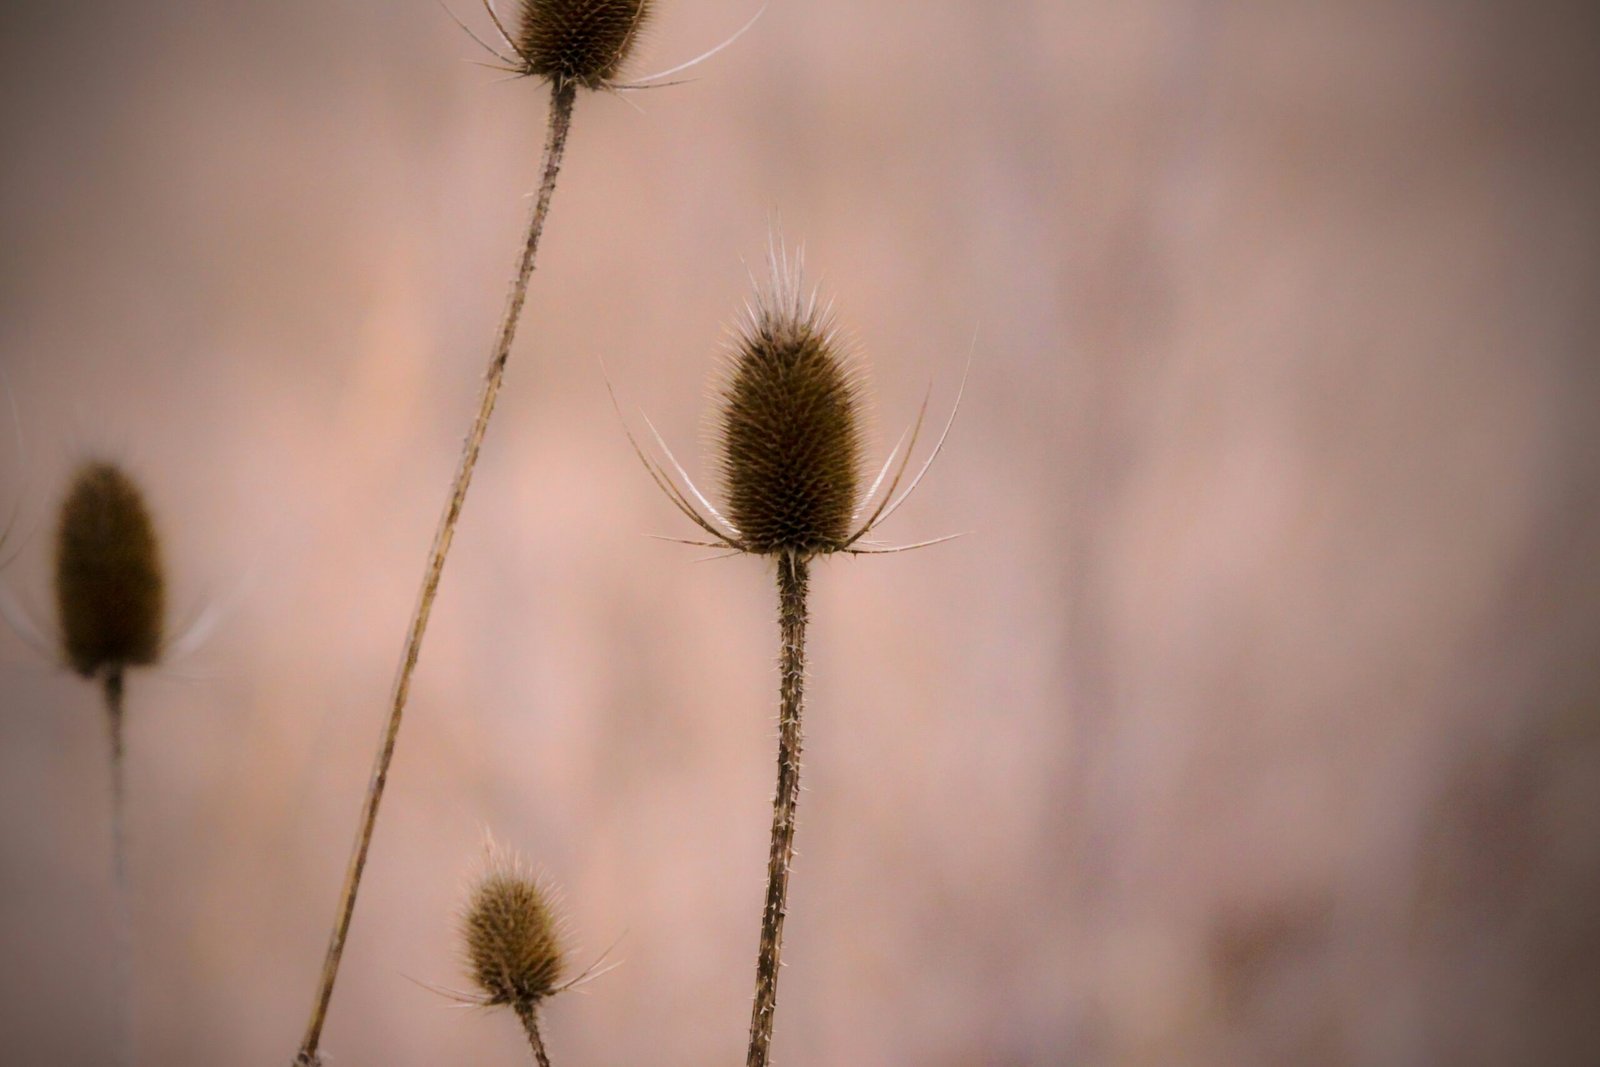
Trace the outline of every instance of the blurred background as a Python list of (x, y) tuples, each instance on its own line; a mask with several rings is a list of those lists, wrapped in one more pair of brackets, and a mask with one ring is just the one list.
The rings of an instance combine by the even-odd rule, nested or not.
[[(946, 453), (885, 537), (968, 536), (915, 554), (821, 563), (815, 576), (807, 763), (775, 1054), (781, 1064), (924, 1067), (1220, 1064), (1591, 1065), (1600, 1053), (1600, 195), (1600, 14), (1588, 3), (776, 0), (754, 30), (675, 89), (582, 99), (515, 356), (434, 615), (323, 1046), (337, 1066), (526, 1062), (513, 1019), (460, 1009), (416, 983), (464, 987), (453, 923), (488, 828), (564, 885), (582, 964), (618, 937), (622, 968), (549, 1008), (546, 1034), (558, 1064), (738, 1063), (747, 1027), (773, 776), (776, 638), (770, 569), (643, 537), (693, 533), (637, 467), (607, 400), (600, 364), (700, 473), (705, 384), (774, 219), (806, 259), (873, 368), (879, 456), (932, 388), (934, 418), (948, 411), (971, 348), (973, 373)], [(0, 505), (22, 509), (4, 587), (48, 631), (51, 517), (75, 463), (108, 456), (140, 478), (165, 539), (174, 633), (211, 607), (224, 619), (197, 652), (130, 680), (131, 855), (143, 1063), (286, 1065), (298, 1045), (422, 562), (473, 406), (536, 176), (546, 91), (474, 66), (476, 46), (429, 0), (157, 0), (10, 5), (0, 35), (0, 357), (22, 432), (0, 440)], [(0, 1047), (14, 1064), (103, 1064), (116, 1040), (104, 715), (96, 692), (6, 631), (0, 642)], [(752, 15), (754, 0), (664, 0), (634, 71), (665, 69), (717, 43)]]

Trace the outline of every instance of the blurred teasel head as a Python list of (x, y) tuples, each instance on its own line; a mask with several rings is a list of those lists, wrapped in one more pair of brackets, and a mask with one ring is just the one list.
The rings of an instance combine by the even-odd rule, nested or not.
[(83, 465), (73, 478), (59, 514), (55, 543), (55, 587), (62, 655), (70, 667), (84, 677), (155, 663), (162, 652), (165, 595), (159, 543), (141, 491), (121, 469), (103, 461)]

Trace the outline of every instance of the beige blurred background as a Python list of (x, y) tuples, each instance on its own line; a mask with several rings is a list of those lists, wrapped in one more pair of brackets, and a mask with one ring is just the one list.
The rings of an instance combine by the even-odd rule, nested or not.
[[(885, 535), (904, 540), (970, 530), (954, 545), (817, 569), (806, 781), (775, 1053), (790, 1065), (1581, 1065), (1600, 1057), (1600, 194), (1600, 18), (1587, 3), (775, 0), (759, 26), (684, 87), (583, 100), (509, 380), (444, 581), (324, 1043), (336, 1066), (525, 1063), (513, 1021), (455, 1008), (415, 982), (463, 986), (451, 924), (487, 827), (565, 885), (582, 960), (620, 937), (621, 969), (549, 1009), (548, 1037), (558, 1064), (703, 1067), (742, 1056), (766, 846), (776, 686), (771, 576), (757, 560), (694, 563), (700, 552), (641, 536), (689, 532), (627, 452), (598, 368), (693, 456), (715, 350), (776, 217), (872, 362), (881, 451), (933, 382), (933, 411), (948, 411), (976, 330), (972, 379), (946, 455)], [(476, 49), (430, 0), (84, 2), (7, 5), (0, 46), (0, 360), (21, 417), (22, 448), (0, 443), (0, 504), (21, 501), (20, 553), (2, 581), (48, 627), (50, 515), (74, 462), (104, 454), (138, 473), (166, 537), (175, 629), (212, 604), (227, 616), (199, 651), (131, 682), (131, 823), (142, 1063), (285, 1065), (298, 1043), (414, 589), (497, 319), (537, 164), (545, 92), (471, 65)], [(108, 1063), (114, 1023), (104, 721), (94, 692), (5, 632), (0, 652), (0, 1060), (24, 1066)], [(754, 0), (665, 0), (637, 71), (669, 67), (720, 40), (750, 16)]]

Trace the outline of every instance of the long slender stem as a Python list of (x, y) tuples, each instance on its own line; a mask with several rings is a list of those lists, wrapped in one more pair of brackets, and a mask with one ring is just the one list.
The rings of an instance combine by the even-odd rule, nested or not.
[(317, 1050), (355, 904), (412, 679), (449, 549), (500, 388), (536, 261), (537, 250), (559, 171), (571, 120), (577, 86), (569, 83), (553, 88), (541, 182), (530, 220), (525, 243), (499, 333), (490, 359), (475, 419), (467, 436), (445, 509), (434, 538), (394, 685), (390, 712), (381, 738), (309, 1022), (296, 1062), (307, 1067), (318, 1063)]
[(112, 867), (115, 899), (116, 974), (120, 1016), (119, 1061), (129, 1067), (136, 1062), (134, 1029), (133, 980), (133, 944), (131, 903), (126, 854), (124, 673), (120, 667), (111, 667), (104, 676), (104, 690), (110, 745)]
[(795, 554), (780, 555), (777, 570), (781, 643), (780, 666), (780, 711), (777, 785), (774, 796), (767, 892), (763, 916), (746, 1067), (766, 1067), (772, 1038), (789, 876), (793, 858), (802, 742), (801, 716), (803, 703), (804, 649), (807, 614), (808, 562)]
[(537, 1007), (529, 1003), (517, 1003), (516, 1010), (530, 1045), (534, 1059), (538, 1067), (551, 1067), (538, 1025)]

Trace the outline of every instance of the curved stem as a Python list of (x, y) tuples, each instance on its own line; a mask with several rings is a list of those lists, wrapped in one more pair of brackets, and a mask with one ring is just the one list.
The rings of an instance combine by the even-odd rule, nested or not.
[(465, 441), (448, 500), (433, 541), (393, 689), (390, 713), (384, 728), (366, 796), (312, 1012), (296, 1063), (308, 1066), (318, 1063), (317, 1050), (353, 911), (413, 675), (452, 539), (500, 388), (534, 268), (538, 246), (560, 168), (577, 88), (569, 83), (553, 89), (540, 188), (531, 215), (525, 243), (500, 330), (489, 363), (475, 419)]
[(514, 1005), (530, 1045), (534, 1059), (538, 1067), (551, 1067), (549, 1059), (539, 1030), (537, 1009), (533, 1004), (524, 1002)]
[(781, 645), (778, 773), (773, 809), (767, 892), (763, 916), (746, 1067), (767, 1067), (773, 1030), (789, 875), (793, 859), (802, 741), (801, 716), (803, 703), (804, 649), (807, 614), (808, 561), (790, 553), (779, 557), (777, 575)]
[(115, 899), (116, 974), (121, 1017), (120, 1023), (119, 1062), (130, 1066), (135, 1063), (133, 985), (133, 942), (131, 904), (126, 854), (124, 673), (120, 667), (111, 667), (104, 676), (104, 695), (107, 713), (110, 744), (112, 865)]

